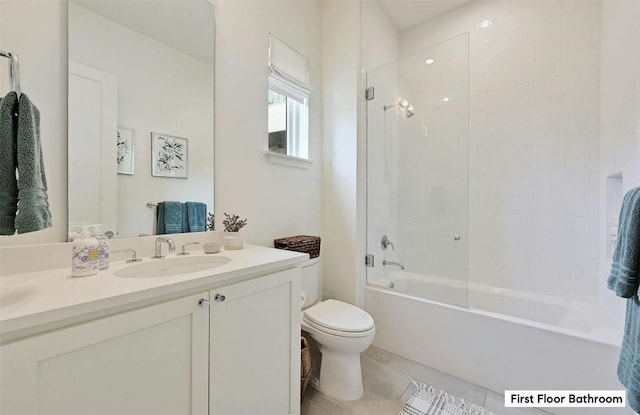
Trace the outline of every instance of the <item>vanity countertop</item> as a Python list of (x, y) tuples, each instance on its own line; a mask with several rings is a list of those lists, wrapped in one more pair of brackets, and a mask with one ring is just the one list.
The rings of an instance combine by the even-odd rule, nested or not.
[[(10, 275), (0, 277), (0, 336), (45, 326), (60, 321), (71, 321), (82, 316), (109, 310), (116, 312), (121, 308), (155, 299), (188, 294), (221, 286), (288, 268), (294, 267), (308, 258), (308, 254), (244, 244), (244, 249), (223, 251), (217, 254), (192, 253), (191, 257), (200, 256), (220, 256), (231, 258), (230, 262), (211, 269), (180, 275), (166, 276), (154, 278), (124, 278), (113, 275), (117, 271), (132, 265), (123, 261), (112, 262), (110, 268), (92, 276), (84, 277), (72, 277), (70, 267), (66, 268)], [(155, 261), (145, 257), (143, 263)]]

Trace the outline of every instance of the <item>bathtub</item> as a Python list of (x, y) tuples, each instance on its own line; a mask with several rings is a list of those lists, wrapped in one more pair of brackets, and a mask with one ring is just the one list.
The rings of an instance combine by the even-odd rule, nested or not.
[[(550, 296), (544, 296), (470, 283), (468, 287), (466, 283), (418, 275), (406, 272), (399, 272), (368, 284), (365, 289), (365, 309), (373, 316), (376, 326), (374, 345), (425, 365), (474, 383), (501, 394), (508, 389), (572, 389), (576, 390), (623, 389), (616, 377), (616, 372), (622, 335), (622, 326), (608, 327), (591, 305)], [(543, 408), (548, 412), (556, 414), (603, 414), (630, 415), (635, 413), (627, 408)], [(432, 300), (434, 293), (437, 298), (448, 303)], [(622, 325), (624, 317), (623, 313), (619, 319)], [(467, 299), (471, 306), (466, 308)]]

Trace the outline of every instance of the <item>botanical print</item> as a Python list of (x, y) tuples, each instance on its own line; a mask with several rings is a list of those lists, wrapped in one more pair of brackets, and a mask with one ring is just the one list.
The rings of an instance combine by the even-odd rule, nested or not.
[(133, 175), (134, 171), (134, 155), (133, 134), (133, 130), (122, 128), (117, 128), (117, 168), (119, 174), (126, 174)]
[(154, 133), (152, 133), (152, 149), (153, 155), (152, 175), (162, 177), (187, 178), (188, 152), (188, 139)]

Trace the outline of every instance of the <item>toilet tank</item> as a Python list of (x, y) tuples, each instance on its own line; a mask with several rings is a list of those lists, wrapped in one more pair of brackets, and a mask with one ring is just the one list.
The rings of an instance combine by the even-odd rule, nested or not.
[(306, 308), (316, 303), (320, 299), (319, 297), (321, 282), (320, 256), (306, 261), (301, 264), (302, 271), (301, 284), (305, 299), (302, 308)]

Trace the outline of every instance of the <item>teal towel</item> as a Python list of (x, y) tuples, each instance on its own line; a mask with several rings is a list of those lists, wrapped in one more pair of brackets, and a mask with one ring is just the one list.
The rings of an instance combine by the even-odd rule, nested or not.
[(41, 230), (52, 226), (51, 215), (48, 202), (47, 187), (40, 136), (40, 114), (38, 109), (30, 100), (24, 92), (19, 98), (17, 128), (17, 159), (18, 181), (18, 210), (16, 215), (15, 226), (18, 234)]
[(165, 203), (161, 202), (157, 204), (156, 211), (156, 234), (158, 235), (162, 235), (166, 233), (164, 223), (165, 209), (164, 204)]
[(188, 232), (204, 232), (206, 229), (207, 205), (205, 203), (195, 202), (186, 202), (187, 211), (188, 217)]
[(188, 212), (187, 206), (185, 202), (181, 204), (182, 210), (182, 232), (189, 232)]
[(18, 102), (16, 92), (11, 92), (0, 100), (0, 235), (13, 235), (15, 232), (15, 217), (17, 212), (18, 196), (18, 189), (16, 173), (17, 163), (17, 120)]
[(640, 187), (628, 191), (624, 198), (620, 214), (618, 239), (612, 260), (612, 270), (608, 280), (608, 287), (615, 291), (617, 295), (628, 299), (626, 311), (625, 328), (617, 374), (620, 381), (628, 390), (627, 396), (629, 406), (635, 411), (640, 413), (640, 305), (638, 301), (638, 295), (640, 259)]
[(623, 386), (627, 388), (627, 398), (628, 404), (635, 412), (640, 413), (640, 306), (636, 298), (627, 299), (626, 317), (625, 322), (625, 329), (617, 371), (618, 378)]
[(640, 281), (638, 276), (640, 261), (640, 187), (628, 191), (624, 198), (619, 218), (618, 229), (618, 241), (613, 254), (611, 271), (608, 281), (608, 287), (616, 292), (617, 295), (626, 298), (631, 298), (637, 294)]
[(157, 217), (158, 225), (157, 230), (157, 234), (169, 234), (185, 232), (184, 225), (184, 203), (172, 201), (167, 201), (158, 204)]

